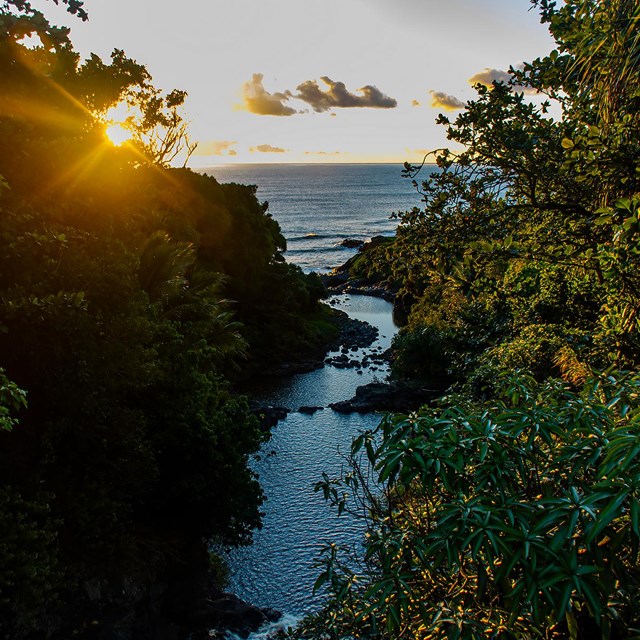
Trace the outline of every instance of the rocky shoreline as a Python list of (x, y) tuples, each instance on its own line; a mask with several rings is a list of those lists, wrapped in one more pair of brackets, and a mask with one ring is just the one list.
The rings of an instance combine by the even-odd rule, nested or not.
[(377, 339), (377, 329), (365, 322), (351, 318), (341, 310), (333, 309), (331, 321), (337, 329), (337, 337), (325, 344), (323, 348), (301, 358), (292, 357), (289, 361), (275, 365), (267, 370), (261, 371), (260, 376), (269, 376), (282, 377), (302, 373), (307, 373), (323, 367), (327, 353), (344, 348), (353, 349), (369, 346)]
[(388, 279), (380, 280), (355, 277), (352, 272), (352, 267), (362, 254), (390, 241), (389, 237), (381, 236), (375, 236), (367, 242), (353, 245), (346, 244), (345, 246), (358, 246), (358, 253), (342, 265), (335, 268), (329, 273), (320, 276), (322, 282), (330, 293), (339, 294), (344, 293), (364, 295), (368, 295), (381, 298), (394, 304), (398, 290), (398, 286)]
[(224, 592), (214, 587), (210, 587), (208, 596), (193, 614), (192, 625), (197, 631), (192, 632), (190, 640), (209, 640), (213, 638), (222, 640), (228, 637), (228, 633), (232, 633), (240, 638), (245, 639), (269, 623), (276, 623), (282, 618), (282, 614), (272, 609), (255, 607), (232, 594)]
[[(335, 310), (335, 321), (340, 328), (339, 336), (328, 346), (327, 351), (340, 352), (329, 357), (316, 357), (311, 360), (288, 363), (278, 369), (279, 375), (308, 372), (326, 366), (341, 368), (353, 368), (360, 374), (365, 369), (375, 370), (391, 362), (393, 358), (392, 350), (373, 352), (359, 360), (352, 357), (352, 352), (371, 345), (377, 337), (377, 329), (364, 322), (352, 319), (342, 311)], [(447, 385), (434, 381), (428, 385), (409, 381), (401, 382), (374, 382), (358, 387), (355, 394), (351, 399), (330, 404), (328, 408), (340, 413), (408, 412), (413, 411), (442, 395)], [(361, 254), (389, 241), (388, 237), (378, 236), (365, 243), (352, 244), (359, 249), (357, 254), (328, 274), (321, 275), (322, 282), (331, 295), (349, 294), (366, 295), (381, 298), (394, 304), (394, 317), (398, 311), (401, 316), (405, 300), (398, 300), (398, 287), (388, 280), (379, 281), (355, 278), (351, 271), (353, 264)], [(264, 429), (271, 429), (290, 412), (314, 413), (324, 407), (302, 407), (296, 408), (255, 406), (253, 411), (260, 419)]]
[(390, 412), (409, 413), (434, 400), (443, 394), (444, 388), (433, 385), (426, 386), (408, 383), (382, 382), (374, 382), (358, 387), (354, 397), (348, 400), (330, 404), (330, 408), (339, 413), (363, 413)]

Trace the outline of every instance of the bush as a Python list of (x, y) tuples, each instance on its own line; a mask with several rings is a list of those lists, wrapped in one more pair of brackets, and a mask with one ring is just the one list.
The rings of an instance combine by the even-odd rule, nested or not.
[(387, 416), (376, 430), (363, 434), (352, 442), (352, 471), (338, 480), (324, 479), (317, 488), (342, 511), (365, 505), (369, 524), (360, 565), (344, 560), (334, 546), (327, 550), (317, 585), (328, 584), (330, 601), (322, 614), (308, 622), (303, 638), (477, 638), (588, 637), (628, 637), (638, 633), (640, 514), (640, 375), (622, 375), (592, 379), (577, 393), (558, 379), (540, 383), (529, 377), (503, 377), (496, 386), (496, 398), (478, 405), (458, 396), (450, 396), (436, 409), (424, 410), (413, 416)]

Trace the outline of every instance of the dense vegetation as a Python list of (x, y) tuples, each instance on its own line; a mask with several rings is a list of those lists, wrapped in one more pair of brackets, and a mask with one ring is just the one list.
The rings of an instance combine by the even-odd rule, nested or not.
[[(208, 562), (207, 541), (245, 544), (260, 521), (261, 490), (246, 461), (264, 438), (243, 397), (233, 394), (228, 380), (282, 359), (287, 350), (313, 349), (331, 331), (318, 302), (322, 290), (317, 280), (284, 263), (285, 242), (278, 225), (256, 198), (256, 187), (218, 184), (213, 178), (168, 166), (168, 162), (192, 150), (180, 112), (186, 94), (177, 90), (164, 94), (153, 86), (146, 68), (116, 49), (108, 63), (94, 56), (82, 61), (69, 42), (67, 30), (52, 27), (42, 15), (20, 0), (0, 1), (0, 428), (0, 636), (8, 638), (68, 638), (112, 632), (154, 638), (154, 625), (164, 618), (181, 624)], [(118, 148), (105, 137), (109, 107), (126, 102), (132, 113), (127, 123), (134, 139)], [(63, 0), (71, 12), (86, 20), (81, 2)]]
[(307, 638), (625, 638), (639, 635), (640, 463), (640, 408), (637, 373), (640, 357), (640, 7), (637, 0), (532, 0), (555, 40), (557, 49), (513, 72), (511, 83), (477, 87), (478, 95), (454, 121), (440, 117), (451, 141), (465, 150), (457, 154), (444, 150), (434, 155), (439, 169), (418, 184), (418, 167), (405, 166), (423, 195), (424, 206), (402, 214), (396, 241), (357, 265), (361, 272), (392, 278), (411, 309), (407, 325), (396, 340), (396, 376), (449, 380), (457, 389), (437, 406), (408, 416), (392, 416), (353, 443), (351, 472), (336, 480), (325, 478), (317, 487), (341, 510), (351, 510), (368, 520), (363, 557), (352, 558), (333, 547), (327, 548), (317, 585), (329, 586), (329, 605), (298, 634)]

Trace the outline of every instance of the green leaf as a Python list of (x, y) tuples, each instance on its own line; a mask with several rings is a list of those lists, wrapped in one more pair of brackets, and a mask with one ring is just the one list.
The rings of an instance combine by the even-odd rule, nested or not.
[(569, 633), (569, 638), (572, 640), (576, 640), (578, 636), (578, 625), (577, 621), (575, 617), (571, 611), (567, 611), (565, 615), (566, 620)]
[(637, 498), (633, 498), (631, 502), (631, 506), (630, 510), (631, 518), (632, 528), (636, 536), (640, 536), (640, 503)]
[(597, 519), (590, 528), (586, 537), (586, 543), (589, 544), (595, 540), (613, 520), (621, 514), (619, 510), (622, 504), (626, 498), (629, 492), (629, 489), (623, 489), (607, 506), (599, 515)]

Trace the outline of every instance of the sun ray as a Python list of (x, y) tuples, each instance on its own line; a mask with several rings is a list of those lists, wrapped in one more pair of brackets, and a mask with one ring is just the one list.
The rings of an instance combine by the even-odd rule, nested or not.
[[(52, 183), (47, 188), (52, 190), (66, 182), (69, 186), (76, 185), (94, 167), (109, 148), (113, 148), (114, 144), (107, 129), (118, 126), (129, 133), (129, 139), (133, 138), (133, 133), (121, 124), (131, 116), (130, 107), (123, 101), (108, 109), (105, 115), (119, 119), (106, 124), (104, 142), (88, 154), (76, 162)], [(44, 105), (41, 101), (25, 102), (23, 98), (0, 95), (0, 113), (14, 119), (26, 121), (56, 124), (69, 130), (78, 129), (78, 120), (71, 115), (54, 109), (49, 105)], [(56, 81), (45, 73), (35, 61), (30, 59), (24, 48), (16, 45), (16, 60), (29, 70), (33, 75), (67, 100), (75, 108), (88, 117), (90, 122), (105, 124), (105, 116), (100, 116), (90, 109)], [(143, 164), (149, 164), (149, 158), (135, 145), (127, 145), (129, 151)], [(156, 165), (151, 165), (168, 183), (177, 184), (175, 178), (168, 172)], [(122, 117), (122, 110), (126, 111), (125, 117)]]
[(108, 125), (105, 130), (105, 134), (111, 143), (116, 146), (120, 146), (130, 141), (133, 136), (133, 132), (117, 122)]
[(67, 189), (71, 189), (80, 183), (83, 177), (88, 174), (104, 155), (108, 147), (105, 143), (98, 146), (92, 151), (78, 160), (52, 182), (45, 186), (43, 192), (52, 191), (59, 187), (63, 187)]

